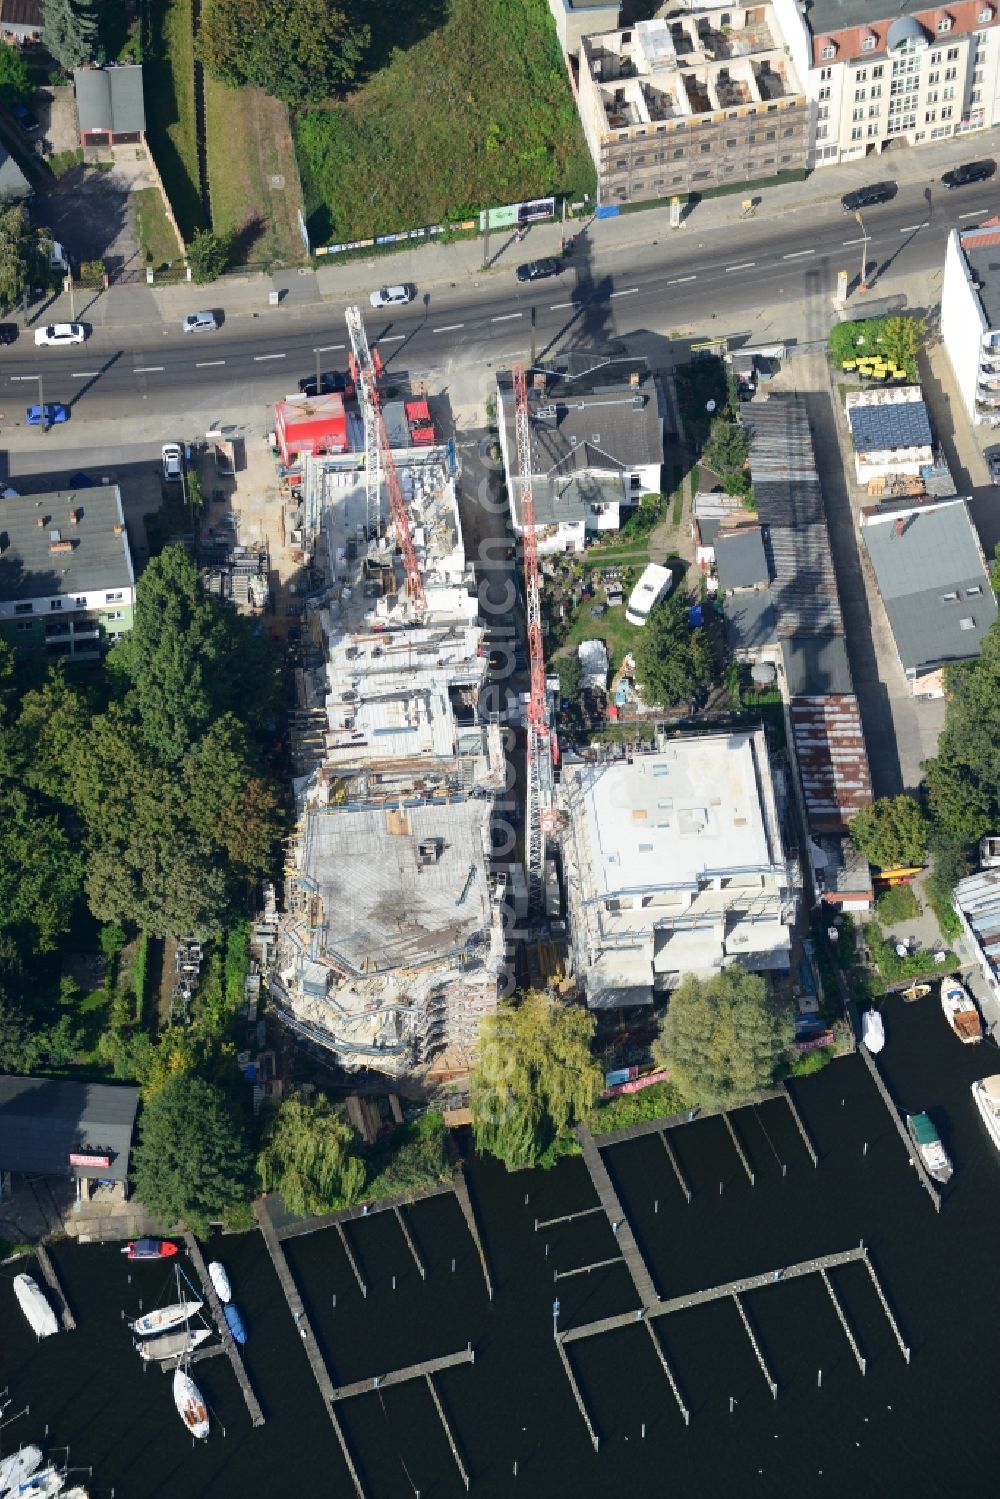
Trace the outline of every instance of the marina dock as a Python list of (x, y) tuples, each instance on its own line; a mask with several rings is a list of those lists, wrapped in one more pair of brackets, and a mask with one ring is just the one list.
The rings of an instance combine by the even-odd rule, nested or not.
[(340, 1401), (380, 1390), (439, 1373), (451, 1368), (476, 1362), (474, 1350), (470, 1344), (460, 1352), (421, 1362), (333, 1389), (333, 1400)]
[(479, 1256), (489, 1300), (493, 1301), (493, 1289), (484, 1247), (479, 1232), (466, 1182), (463, 1174), (459, 1171), (454, 1182), (454, 1191)]
[(184, 1234), (185, 1246), (198, 1275), (203, 1295), (210, 1309), (223, 1350), (229, 1358), (254, 1427), (264, 1426), (265, 1418), (249, 1380), (239, 1348), (232, 1335), (197, 1241), (189, 1231)]
[(601, 1204), (607, 1216), (643, 1306), (650, 1309), (660, 1303), (651, 1275), (636, 1242), (629, 1222), (592, 1134), (584, 1123), (576, 1127), (575, 1133), (581, 1145), (583, 1156)]
[(904, 1122), (879, 1071), (876, 1063), (865, 1045), (860, 1045), (858, 1050), (878, 1090), (894, 1124), (904, 1143), (911, 1163), (914, 1167), (921, 1183), (929, 1195), (936, 1211), (940, 1212), (942, 1204), (941, 1194), (929, 1175), (908, 1133)]
[(448, 1180), (427, 1188), (394, 1194), (369, 1203), (358, 1203), (331, 1213), (295, 1221), (273, 1228), (279, 1241), (309, 1234), (386, 1212), (394, 1211), (414, 1203), (457, 1191), (455, 1180)]
[(52, 1295), (64, 1331), (76, 1331), (76, 1322), (60, 1284), (50, 1257), (43, 1244), (39, 1243), (36, 1247), (36, 1256), (41, 1274)]

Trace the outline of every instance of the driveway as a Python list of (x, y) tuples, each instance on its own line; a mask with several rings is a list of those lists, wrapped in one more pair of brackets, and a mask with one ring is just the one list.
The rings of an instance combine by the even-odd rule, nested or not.
[(129, 198), (132, 183), (130, 177), (114, 168), (97, 168), (80, 164), (66, 173), (50, 191), (36, 199), (32, 212), (37, 222), (49, 228), (57, 241), (64, 245), (77, 264), (91, 260), (104, 260), (112, 282), (130, 274), (144, 275), (144, 266), (135, 230), (132, 208)]

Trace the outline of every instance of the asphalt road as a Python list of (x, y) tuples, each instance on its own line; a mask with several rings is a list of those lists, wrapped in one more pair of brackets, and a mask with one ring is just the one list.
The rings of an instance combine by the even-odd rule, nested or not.
[[(601, 224), (580, 237), (561, 277), (522, 287), (507, 273), (425, 294), (408, 307), (387, 313), (366, 309), (366, 326), (388, 366), (424, 372), (497, 364), (534, 348), (535, 356), (647, 334), (666, 336), (682, 328), (700, 330), (703, 336), (760, 332), (756, 314), (762, 306), (779, 309), (768, 332), (774, 339), (804, 337), (799, 304), (833, 294), (840, 269), (856, 282), (861, 265), (862, 229), (834, 202), (699, 234), (697, 208), (684, 228), (627, 253), (601, 250)], [(202, 401), (219, 408), (271, 401), (296, 388), (298, 378), (315, 370), (317, 348), (324, 368), (345, 367), (348, 341), (340, 305), (290, 306), (256, 317), (235, 312), (217, 331), (183, 335), (178, 326), (157, 323), (135, 331), (96, 327), (85, 344), (69, 350), (35, 349), (30, 331), (0, 354), (0, 419), (6, 429), (24, 421), (23, 408), (38, 401), (38, 375), (42, 376), (44, 399), (70, 405), (72, 421), (185, 410)], [(927, 305), (937, 298), (929, 278), (942, 270), (947, 233), (953, 225), (973, 224), (1000, 209), (1000, 183), (979, 183), (947, 194), (941, 187), (903, 188), (892, 202), (867, 210), (868, 258), (877, 271), (873, 296), (890, 295), (898, 278), (928, 275)]]

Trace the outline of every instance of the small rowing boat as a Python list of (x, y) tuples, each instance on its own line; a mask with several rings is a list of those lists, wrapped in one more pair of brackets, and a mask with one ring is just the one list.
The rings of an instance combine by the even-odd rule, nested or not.
[(246, 1330), (239, 1312), (235, 1304), (229, 1303), (224, 1306), (223, 1310), (227, 1324), (232, 1335), (237, 1344), (242, 1345), (246, 1343)]
[(220, 1302), (224, 1305), (230, 1302), (232, 1293), (229, 1278), (223, 1265), (217, 1261), (211, 1261), (207, 1267), (209, 1276)]
[(915, 982), (902, 991), (902, 997), (905, 1002), (914, 1002), (929, 995), (931, 991), (931, 985), (926, 983), (919, 983)]
[(48, 1337), (58, 1332), (58, 1324), (55, 1314), (41, 1289), (33, 1278), (26, 1274), (20, 1274), (13, 1279), (13, 1288), (25, 1316), (38, 1338)]
[(974, 1002), (957, 978), (950, 977), (943, 980), (941, 984), (941, 1002), (945, 1017), (953, 1031), (964, 1044), (975, 1044), (983, 1040), (983, 1028), (981, 1018)]
[(195, 1438), (206, 1439), (209, 1433), (209, 1421), (207, 1407), (199, 1389), (189, 1374), (179, 1366), (174, 1372), (173, 1391), (176, 1408), (186, 1426)]

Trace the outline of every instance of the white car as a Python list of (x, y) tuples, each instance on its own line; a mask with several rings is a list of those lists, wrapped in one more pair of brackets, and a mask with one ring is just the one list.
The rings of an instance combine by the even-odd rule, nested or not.
[(183, 475), (183, 458), (182, 449), (179, 444), (172, 442), (163, 444), (161, 453), (163, 476), (166, 482), (181, 482)]
[(36, 346), (53, 346), (82, 344), (85, 340), (87, 335), (83, 325), (76, 323), (61, 323), (49, 325), (35, 330), (34, 339)]
[(182, 329), (186, 334), (195, 331), (214, 330), (219, 326), (216, 314), (212, 311), (201, 311), (187, 315), (182, 324)]
[(370, 294), (370, 303), (373, 308), (388, 307), (407, 304), (414, 298), (414, 287), (404, 284), (399, 285), (383, 287)]

